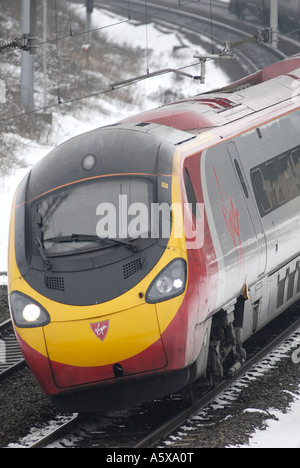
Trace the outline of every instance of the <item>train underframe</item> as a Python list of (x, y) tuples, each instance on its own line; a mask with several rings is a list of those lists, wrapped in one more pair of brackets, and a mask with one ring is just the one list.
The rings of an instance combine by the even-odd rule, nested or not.
[[(205, 375), (184, 387), (182, 391), (182, 396), (185, 406), (190, 406), (197, 400), (199, 393), (210, 388), (214, 388), (225, 378), (232, 378), (245, 362), (247, 357), (247, 353), (243, 346), (243, 322), (245, 298), (241, 296), (230, 309), (226, 310), (222, 309), (211, 318), (211, 327), (209, 347)], [(193, 366), (197, 368), (197, 360), (191, 368), (191, 377)], [(199, 357), (201, 360), (201, 352)]]

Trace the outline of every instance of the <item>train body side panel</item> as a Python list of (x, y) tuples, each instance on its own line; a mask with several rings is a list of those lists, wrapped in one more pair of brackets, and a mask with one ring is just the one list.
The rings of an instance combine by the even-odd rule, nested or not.
[(245, 285), (256, 282), (259, 272), (258, 244), (256, 234), (247, 207), (245, 199), (241, 192), (241, 188), (238, 181), (225, 143), (211, 147), (205, 151), (201, 159), (202, 179), (206, 213), (217, 259), (219, 272), (216, 305), (215, 309), (219, 310), (228, 303), (241, 295)]

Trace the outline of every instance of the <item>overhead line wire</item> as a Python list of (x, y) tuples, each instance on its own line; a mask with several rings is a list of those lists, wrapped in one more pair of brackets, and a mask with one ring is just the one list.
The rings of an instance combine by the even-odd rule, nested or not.
[[(135, 81), (135, 82), (123, 84), (114, 89), (112, 86), (109, 88), (86, 95), (61, 101), (60, 103), (56, 103), (50, 104), (45, 107), (44, 106), (36, 108), (31, 111), (23, 112), (2, 118), (0, 118), (0, 123), (13, 119), (19, 118), (37, 113), (42, 112), (55, 108), (59, 106), (66, 105), (74, 102), (78, 102), (82, 100), (91, 98), (110, 93), (110, 92), (114, 92), (122, 88), (136, 84), (139, 81)], [(198, 61), (192, 64), (174, 69), (178, 71), (182, 70), (196, 66), (200, 66)], [(138, 80), (141, 81), (143, 80)]]
[[(49, 43), (55, 43), (59, 41), (71, 38), (76, 37), (103, 30), (133, 21), (137, 21), (145, 19), (145, 14), (136, 16), (135, 18), (131, 18), (131, 7), (129, 7), (129, 14), (127, 19), (121, 20), (111, 24), (78, 32), (77, 33), (72, 30), (72, 33), (70, 33), (44, 41), (36, 42), (37, 47), (38, 46)], [(161, 12), (161, 17), (167, 12), (175, 7), (166, 7), (162, 11), (160, 7), (155, 13)], [(180, 7), (190, 4), (195, 3), (199, 3), (199, 0), (191, 0), (184, 3), (179, 3)], [(144, 1), (147, 2), (147, 0)], [(106, 5), (108, 4), (103, 4)], [(149, 13), (148, 16), (149, 18)]]
[[(56, 43), (57, 69), (57, 96), (58, 102), (54, 104), (33, 109), (32, 111), (26, 112), (22, 112), (5, 117), (0, 120), (2, 122), (16, 118), (20, 118), (25, 116), (55, 108), (59, 105), (66, 104), (101, 95), (115, 91), (113, 87), (76, 98), (69, 99), (62, 101), (61, 98), (60, 85), (61, 87), (60, 78), (60, 68), (59, 45), (59, 41), (72, 37), (79, 36), (86, 34), (89, 31), (83, 31), (79, 33), (74, 33), (72, 30), (72, 21), (70, 0), (69, 1), (70, 32), (68, 35), (58, 37), (58, 19), (57, 0), (55, 0), (54, 10), (55, 16), (55, 38), (37, 43), (37, 46), (52, 43)], [(112, 27), (129, 22), (131, 19), (129, 18), (124, 20), (108, 25), (97, 28), (91, 29), (90, 32), (106, 29)], [(135, 21), (146, 18), (146, 24), (148, 24), (148, 9), (147, 0), (145, 0), (145, 14), (136, 17)], [(178, 2), (180, 7), (193, 3), (198, 3), (198, 0), (193, 0), (183, 3)], [(198, 65), (197, 63), (174, 69), (175, 70), (181, 70)], [(136, 83), (142, 80), (138, 80), (132, 83), (128, 83), (118, 87), (117, 89), (119, 89)], [(162, 15), (173, 8), (167, 7), (162, 10)], [(147, 73), (149, 73), (149, 64), (148, 49), (147, 52)], [(129, 2), (129, 8), (131, 8), (131, 2)], [(156, 11), (161, 11), (160, 9)]]
[[(60, 71), (58, 65), (58, 103), (54, 103), (44, 107), (36, 108), (28, 112), (23, 112), (2, 118), (0, 118), (0, 123), (13, 119), (18, 118), (52, 109), (60, 105), (64, 105), (102, 95), (107, 94), (114, 91), (137, 83), (139, 81), (135, 81), (131, 83), (127, 83), (115, 89), (112, 87), (86, 95), (61, 101), (60, 92)], [(85, 34), (89, 31), (85, 31), (78, 33), (74, 33), (70, 24), (70, 34), (64, 36), (58, 37), (57, 13), (56, 6), (56, 0), (55, 1), (56, 29), (56, 38), (37, 43), (37, 45), (41, 45), (49, 43), (56, 43), (58, 64), (59, 66), (58, 43), (60, 41), (72, 37), (80, 36)], [(91, 29), (90, 32), (98, 31), (112, 27), (132, 21), (133, 20), (129, 18), (124, 20), (108, 25), (97, 28)], [(176, 69), (174, 70), (181, 70), (193, 67), (199, 65), (199, 61)], [(186, 1), (188, 2), (177, 4), (181, 7), (193, 3), (198, 3), (198, 0)], [(291, 32), (281, 35), (281, 37), (297, 32), (300, 28), (299, 28)], [(168, 7), (162, 10), (162, 14), (172, 9), (174, 7)], [(135, 18), (135, 21), (146, 17), (142, 15)], [(244, 50), (249, 47), (256, 47), (261, 44), (255, 44), (255, 45), (246, 47)], [(145, 0), (145, 8), (147, 5), (147, 0)], [(70, 23), (71, 21), (71, 12), (69, 12), (70, 16)]]

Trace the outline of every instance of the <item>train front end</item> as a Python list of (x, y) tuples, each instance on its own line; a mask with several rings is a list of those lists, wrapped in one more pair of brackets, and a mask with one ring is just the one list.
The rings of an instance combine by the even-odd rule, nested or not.
[(96, 130), (68, 141), (53, 151), (30, 171), (17, 190), (12, 212), (9, 249), (9, 294), (11, 313), (19, 343), (26, 361), (45, 392), (52, 396), (58, 408), (71, 411), (90, 411), (122, 408), (182, 389), (190, 379), (186, 363), (186, 347), (188, 320), (186, 309), (183, 305), (187, 287), (188, 269), (184, 235), (177, 234), (171, 208), (173, 203), (181, 204), (180, 178), (176, 168), (176, 145), (190, 136), (167, 128), (167, 139), (158, 137), (157, 125), (144, 125), (129, 129), (123, 125)]

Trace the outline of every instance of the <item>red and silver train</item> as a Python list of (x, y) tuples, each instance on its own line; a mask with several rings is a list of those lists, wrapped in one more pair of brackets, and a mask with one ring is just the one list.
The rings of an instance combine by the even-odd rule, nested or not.
[(297, 241), (300, 231), (300, 56), (295, 56), (220, 90), (204, 94), (129, 118), (125, 121), (78, 136), (62, 144), (35, 165), (18, 187), (12, 207), (9, 249), (9, 302), (16, 334), (25, 359), (44, 391), (52, 397), (58, 408), (67, 411), (100, 411), (127, 407), (165, 395), (180, 391), (189, 396), (194, 383), (211, 384), (235, 372), (247, 358), (242, 343), (300, 298), (300, 248)]

